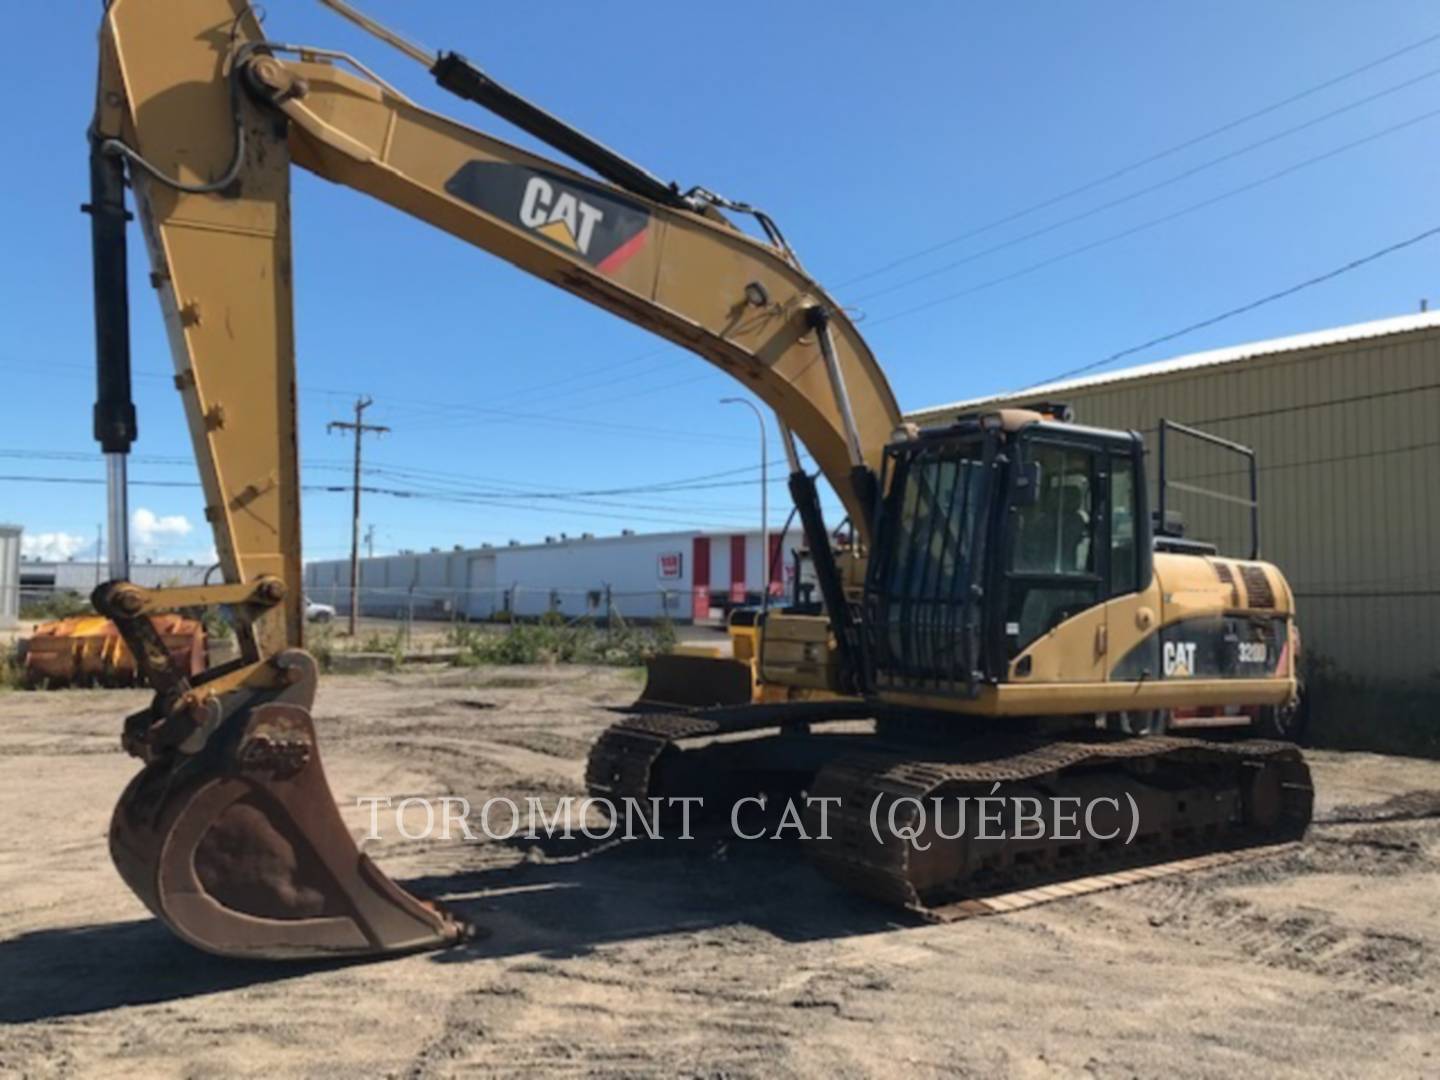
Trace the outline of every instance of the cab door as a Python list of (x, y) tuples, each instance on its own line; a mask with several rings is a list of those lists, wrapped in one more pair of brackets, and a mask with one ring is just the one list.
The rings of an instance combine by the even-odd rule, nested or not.
[(1107, 542), (1107, 592), (1103, 664), (1109, 681), (1136, 682), (1160, 678), (1158, 629), (1161, 612), (1161, 591), (1152, 569), (1143, 472), (1137, 446), (1136, 452), (1126, 454), (1114, 448), (1107, 454), (1108, 504), (1106, 511)]
[(1037, 488), (1029, 501), (1013, 509), (1003, 590), (1002, 636), (1007, 656), (1012, 659), (1011, 678), (1030, 684), (1100, 682), (1106, 677), (1103, 646), (1107, 631), (1103, 603), (1108, 595), (1105, 448), (1081, 439), (1048, 433), (1025, 439), (1021, 459)]

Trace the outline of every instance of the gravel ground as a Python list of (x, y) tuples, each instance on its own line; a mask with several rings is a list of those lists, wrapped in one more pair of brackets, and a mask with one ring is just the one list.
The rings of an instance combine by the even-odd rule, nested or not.
[[(388, 872), (417, 891), (443, 897), (490, 933), (464, 948), (368, 964), (275, 965), (218, 960), (185, 947), (154, 922), (116, 877), (106, 853), (105, 832), (113, 801), (136, 766), (116, 747), (120, 719), (147, 699), (140, 691), (0, 695), (0, 1015), (0, 1075), (496, 1075), (833, 1076), (973, 1074), (987, 1076), (1440, 1076), (1440, 762), (1313, 751), (1318, 821), (1303, 844), (1281, 855), (947, 926), (921, 924), (834, 889), (790, 845), (623, 845), (576, 856), (507, 844), (404, 840), (391, 826), (368, 849)], [(478, 806), (486, 797), (580, 795), (586, 747), (639, 686), (624, 670), (496, 669), (324, 680), (316, 716), (333, 791), (357, 837), (369, 826), (357, 795), (462, 794)]]

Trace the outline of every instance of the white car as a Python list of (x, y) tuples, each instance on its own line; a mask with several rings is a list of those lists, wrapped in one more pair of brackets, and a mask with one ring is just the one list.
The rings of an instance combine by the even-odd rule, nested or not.
[(329, 623), (336, 617), (336, 609), (333, 605), (316, 602), (307, 597), (305, 601), (305, 614), (307, 621), (319, 623)]

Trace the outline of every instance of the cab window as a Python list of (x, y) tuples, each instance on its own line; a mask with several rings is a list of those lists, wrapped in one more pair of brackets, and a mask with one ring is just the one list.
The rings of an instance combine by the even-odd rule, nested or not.
[(975, 572), (972, 564), (977, 535), (985, 522), (982, 450), (978, 443), (935, 447), (916, 453), (899, 478), (903, 497), (882, 576), (881, 607), (877, 615), (888, 651), (885, 667), (905, 666), (911, 674), (950, 679), (968, 676), (970, 662), (963, 657), (960, 637), (946, 629), (956, 625)]
[(1097, 570), (1099, 525), (1103, 501), (1095, 451), (1036, 442), (1029, 445), (1028, 458), (1038, 469), (1038, 490), (1035, 502), (1016, 508), (1008, 580), (1005, 635), (1012, 656), (1068, 618), (1100, 602), (1101, 579)]
[(1035, 445), (1030, 459), (1039, 466), (1039, 496), (1034, 504), (1019, 508), (1014, 568), (1019, 573), (1061, 575), (1094, 572), (1094, 541), (1095, 503), (1093, 454), (1075, 449)]

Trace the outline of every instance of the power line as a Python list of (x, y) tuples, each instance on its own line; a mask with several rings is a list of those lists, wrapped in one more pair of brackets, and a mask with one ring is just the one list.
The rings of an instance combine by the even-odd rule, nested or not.
[[(746, 466), (741, 468), (729, 469), (677, 480), (599, 489), (568, 489), (551, 491), (509, 492), (504, 491), (492, 493), (497, 496), (508, 497), (524, 496), (528, 498), (561, 500), (589, 496), (608, 496), (626, 494), (662, 494), (673, 491), (696, 490), (733, 486), (748, 486), (758, 483), (758, 479), (718, 481), (718, 478), (730, 477), (742, 473), (758, 471), (760, 466)], [(403, 479), (407, 474), (407, 470), (382, 470)], [(423, 479), (421, 473), (408, 474)], [(769, 464), (778, 466), (784, 463), (776, 461)]]
[[(665, 516), (642, 512), (619, 513), (596, 509), (583, 503), (574, 510), (575, 517), (650, 523), (682, 528), (709, 527), (720, 529), (748, 527), (734, 521), (719, 521), (715, 509), (675, 507)], [(558, 510), (551, 504), (538, 505), (505, 497), (476, 496), (461, 492), (447, 493), (362, 485), (361, 492), (380, 496), (481, 507), (553, 514)], [(39, 483), (50, 485), (102, 486), (105, 482), (102, 478), (68, 477), (41, 475), (0, 474), (0, 482)], [(131, 479), (130, 486), (197, 489), (202, 486), (196, 481), (160, 481)], [(301, 491), (309, 493), (351, 494), (349, 485), (302, 485)], [(615, 502), (598, 504), (622, 509), (633, 504)], [(748, 507), (743, 513), (749, 515)]]
[(1420, 75), (1332, 110), (1326, 113), (1209, 160), (1159, 181), (1055, 222), (985, 248), (885, 287), (853, 298), (852, 303), (859, 304), (953, 271), (980, 259), (1090, 218), (1182, 181), (1210, 169), (1389, 95), (1440, 75), (1440, 68), (1434, 68)]
[[(837, 289), (871, 277), (1066, 200), (1338, 84), (1440, 39), (1440, 34), (1435, 34), (1189, 139), (1070, 190), (946, 240), (839, 283)], [(1435, 69), (1350, 103), (1109, 202), (907, 280), (857, 298), (863, 302), (957, 268), (982, 257), (1059, 229), (1193, 176), (1198, 173), (1440, 74), (1440, 69)], [(597, 374), (599, 365), (546, 382), (503, 394), (496, 400), (512, 400)], [(642, 377), (668, 367), (668, 363), (605, 379), (592, 385), (561, 392), (560, 397), (589, 394), (598, 389)], [(616, 397), (586, 402), (585, 408), (695, 383), (709, 376), (709, 371), (695, 376)], [(412, 402), (411, 408), (450, 411), (469, 408), (451, 403)], [(611, 372), (660, 354), (657, 349), (611, 365)], [(339, 393), (331, 390), (317, 390), (322, 393)]]
[(1016, 392), (1021, 393), (1100, 368), (1125, 357), (1214, 325), (1333, 279), (1396, 252), (1412, 246), (1440, 233), (1440, 226), (1436, 226), (1349, 262), (1341, 266), (1266, 296), (1134, 346), (1115, 352), (1104, 358), (1069, 370), (1029, 385)]
[[(1265, 106), (1250, 112), (1238, 118), (1189, 138), (1092, 180), (1034, 204), (918, 251), (901, 256), (881, 266), (840, 283), (840, 287), (881, 274), (918, 258), (1072, 198), (1250, 122), (1327, 89), (1440, 40), (1440, 34), (1433, 34), (1422, 39)], [(1041, 230), (1037, 230), (1024, 236), (923, 275), (916, 279), (868, 295), (876, 296), (963, 264), (980, 256), (1092, 215), (1187, 177), (1221, 162), (1247, 152), (1308, 127), (1434, 76), (1438, 71), (1431, 71), (1363, 98), (1208, 162), (1170, 178)], [(1274, 179), (1296, 169), (1323, 159), (1329, 154), (1307, 161), (1249, 185), (1180, 212), (1073, 251), (1065, 253), (992, 282), (986, 282), (954, 295), (940, 298), (923, 305), (876, 320), (876, 324), (914, 313), (1031, 272), (1104, 243), (1108, 243), (1176, 217)], [(512, 418), (517, 421), (586, 424), (569, 417), (514, 413), (507, 410), (489, 409), (473, 406), (460, 406), (450, 403), (412, 402), (413, 407), (452, 411), (459, 409), (495, 416)], [(556, 384), (586, 379), (598, 373), (594, 366), (541, 384), (510, 391), (500, 396), (499, 401), (523, 396), (551, 388)], [(641, 372), (609, 378), (592, 386), (582, 387), (561, 396), (577, 393), (587, 394), (604, 386), (641, 377), (664, 366), (660, 365)], [(630, 396), (651, 393), (670, 387), (697, 381), (707, 376), (708, 372), (699, 376), (639, 391), (636, 395), (621, 395), (617, 400)], [(658, 354), (653, 350), (619, 362), (608, 368), (611, 372), (640, 362)], [(708, 438), (692, 432), (672, 432), (651, 428), (631, 429), (651, 435), (687, 436), (694, 438)], [(350, 392), (319, 388), (306, 388), (305, 392), (348, 396)], [(138, 372), (139, 377), (162, 379), (169, 377), (158, 373)], [(602, 426), (619, 431), (622, 426), (591, 422), (590, 426)], [(1330, 152), (1337, 153), (1369, 140), (1365, 139)], [(1166, 337), (1136, 348), (1144, 348), (1170, 338)], [(1428, 118), (1431, 114), (1426, 114), (1402, 126)], [(1370, 138), (1376, 138), (1399, 128), (1391, 128)], [(1106, 360), (1095, 364), (1100, 367)], [(1176, 334), (1189, 332), (1189, 328)], [(1196, 328), (1208, 324), (1197, 324)]]
[[(551, 505), (538, 505), (531, 501), (513, 499), (506, 495), (500, 495), (459, 491), (429, 491), (420, 489), (367, 486), (361, 489), (368, 493), (407, 499), (466, 502), (482, 505), (490, 505), (555, 514), (558, 508)], [(675, 520), (675, 515), (722, 514), (748, 514), (748, 508), (712, 506), (688, 506), (669, 504), (648, 504), (588, 498), (575, 498), (559, 510), (570, 508), (578, 515), (590, 514), (590, 507), (599, 506), (635, 511), (646, 511), (672, 515), (670, 520)], [(596, 516), (623, 517), (627, 515), (607, 515)]]
[[(1440, 441), (1427, 441), (1395, 447), (1278, 463), (1257, 464), (1257, 471), (1264, 472), (1295, 469), (1337, 464), (1347, 464), (1357, 461), (1440, 448)], [(1248, 469), (1228, 469), (1176, 477), (1177, 481), (1187, 482), (1220, 479), (1229, 477), (1242, 478), (1249, 477)]]
[[(490, 400), (503, 401), (511, 401), (518, 397), (524, 397), (539, 393), (553, 393), (555, 387), (587, 378), (600, 373), (599, 365), (588, 367), (538, 383), (504, 392)], [(665, 350), (657, 348), (653, 348), (621, 361), (605, 365), (604, 371), (612, 377), (615, 372), (659, 355)], [(617, 382), (637, 377), (645, 372), (641, 372), (612, 378), (599, 385), (608, 385), (610, 381)]]
[[(515, 487), (517, 482), (474, 474), (374, 462), (361, 468), (364, 475), (384, 475), (437, 482), (452, 481), (480, 482)], [(684, 490), (701, 482), (759, 472), (760, 465), (748, 465), (640, 485), (627, 489), (608, 489), (597, 493), (610, 494), (619, 491), (645, 491)], [(98, 464), (99, 460), (94, 451), (68, 451), (0, 448), (0, 457), (80, 462)], [(192, 466), (193, 459), (178, 456), (164, 457), (135, 455), (130, 459), (135, 463)], [(329, 462), (307, 462), (302, 466), (306, 470), (321, 468), (352, 469), (351, 463)], [(590, 492), (559, 488), (552, 485), (530, 485), (551, 489), (543, 495), (589, 494)], [(758, 478), (732, 481), (736, 486), (760, 483)], [(772, 467), (783, 465), (782, 459), (767, 463)], [(777, 478), (776, 483), (785, 482)]]
[(1180, 142), (1083, 184), (976, 227), (966, 232), (897, 258), (876, 268), (840, 282), (834, 287), (841, 288), (889, 271), (897, 267), (1060, 203), (1248, 123), (1440, 40), (1440, 32), (1429, 36), (1231, 121)]
[[(546, 424), (560, 427), (597, 429), (610, 433), (681, 442), (717, 444), (735, 444), (745, 441), (736, 437), (644, 425), (633, 425), (583, 419), (567, 415), (524, 412), (451, 402), (389, 398), (389, 403), (454, 415), (458, 413), (484, 417), (494, 423)], [(75, 378), (93, 377), (93, 368), (79, 364), (69, 364), (58, 361), (47, 361), (44, 368), (47, 377), (67, 376), (73, 371)], [(327, 387), (301, 386), (298, 391), (303, 395), (352, 398), (355, 391)], [(170, 382), (173, 376), (136, 369), (133, 373), (134, 378)], [(0, 357), (0, 363), (30, 370), (34, 370), (34, 364), (7, 357)]]
[[(1256, 419), (1332, 406), (1369, 401), (1396, 396), (1409, 395), (1421, 392), (1440, 389), (1440, 383), (1427, 383), (1395, 389), (1371, 392), (1313, 402), (1306, 402), (1243, 413), (1214, 417), (1189, 419), (1184, 422), (1192, 426), (1200, 426), (1239, 420)], [(1157, 428), (1141, 429), (1144, 434), (1154, 433)]]
[[(0, 475), (0, 482), (36, 482), (52, 484), (63, 484), (93, 486), (104, 485), (106, 481), (100, 478), (22, 475)], [(152, 481), (131, 479), (127, 482), (133, 486), (141, 486), (175, 488), (197, 488), (201, 486), (198, 481)]]
[[(555, 513), (555, 508), (548, 504), (553, 493), (491, 492), (454, 489), (395, 488), (361, 484), (360, 492), (399, 498), (449, 500)], [(562, 497), (561, 501), (577, 503), (585, 514), (591, 505), (625, 509), (658, 511), (671, 514), (748, 513), (750, 508), (708, 505), (652, 504), (597, 499), (582, 496)], [(100, 486), (106, 482), (100, 478), (2, 474), (0, 482), (35, 483), (65, 485)], [(202, 487), (198, 481), (173, 481), (132, 479), (131, 486), (194, 490)], [(302, 492), (314, 494), (351, 494), (354, 488), (348, 485), (302, 484)], [(621, 517), (626, 515), (599, 514), (594, 516)], [(533, 505), (537, 498), (547, 505)], [(679, 520), (673, 517), (668, 519), (650, 519), (672, 521)]]
[[(439, 402), (417, 399), (389, 398), (393, 404), (425, 407), (435, 410), (433, 415), (442, 416), (450, 415), (457, 419), (472, 415), (503, 422), (536, 423), (589, 428), (612, 433), (638, 434), (651, 439), (665, 438), (682, 441), (718, 443), (733, 443), (744, 441), (731, 436), (709, 435), (692, 431), (582, 419), (571, 416), (540, 413), (529, 413), (454, 402)], [(317, 387), (315, 392), (327, 393), (332, 392)], [(443, 425), (429, 424), (428, 428), (433, 429)]]
[[(692, 441), (713, 442), (735, 442), (736, 438), (672, 429), (621, 424), (608, 421), (582, 420), (569, 415), (553, 413), (523, 415), (508, 413), (528, 422), (557, 423), (563, 425), (581, 425), (625, 433), (633, 432)], [(469, 425), (473, 423), (469, 415), (493, 412), (489, 408), (459, 403), (427, 403), (416, 416), (440, 417), (440, 423), (426, 423), (429, 429)], [(682, 379), (611, 396), (577, 403), (567, 408), (588, 410), (708, 379), (719, 372), (703, 371)]]
[[(1440, 32), (1416, 41), (1128, 164), (1092, 180), (926, 248), (902, 256), (876, 268), (838, 283), (837, 289), (853, 284), (1072, 198), (1340, 84), (1440, 40)], [(1340, 114), (1435, 75), (1434, 71), (1371, 95), (1135, 193), (1080, 216), (1085, 217), (1184, 178), (1202, 170)], [(596, 365), (580, 372), (504, 394), (500, 401), (548, 390), (558, 383), (575, 381), (596, 373)], [(662, 365), (639, 372), (612, 378), (577, 391), (585, 395), (607, 385), (630, 380), (660, 369)], [(701, 380), (705, 374), (609, 400), (619, 400)], [(652, 350), (611, 366), (612, 371), (657, 354)], [(447, 411), (453, 407), (442, 402), (432, 405)], [(426, 407), (427, 403), (415, 402), (418, 407)], [(561, 396), (571, 396), (575, 390)]]
[(1374, 133), (1286, 167), (1278, 171), (1172, 212), (1046, 258), (1022, 268), (868, 322), (872, 326), (904, 318), (1034, 273), (1058, 263), (1186, 216), (1278, 180), (1293, 173), (1440, 115), (1440, 109), (1434, 109)]
[[(1216, 166), (1439, 75), (1438, 67), (1207, 161), (1172, 176), (1066, 218), (986, 248), (945, 265), (855, 298), (856, 302), (871, 300), (954, 270), (982, 258), (1097, 215), (1191, 177)], [(1053, 199), (891, 263), (882, 268), (841, 283), (840, 288), (972, 236), (1099, 185), (1288, 104), (1440, 38), (1439, 33), (1339, 77), (1167, 150)], [(1039, 269), (1057, 261), (1128, 236), (1231, 197), (1426, 118), (1432, 113), (1342, 146), (1212, 199), (1076, 250), (1067, 252), (1019, 272), (898, 314), (909, 314)], [(590, 408), (695, 383), (711, 376), (710, 370), (679, 380), (597, 400), (586, 400), (580, 407)], [(590, 394), (597, 389), (638, 378), (669, 367), (668, 362), (563, 393), (561, 397)], [(437, 410), (441, 414), (473, 410), (504, 415), (509, 411), (446, 403), (412, 402), (411, 408)], [(597, 373), (595, 365), (561, 379), (561, 383)], [(659, 353), (653, 350), (615, 365), (622, 368)], [(574, 419), (551, 414), (524, 419), (562, 421)], [(874, 321), (877, 325), (899, 316), (893, 315)], [(538, 384), (522, 394), (546, 389)]]

